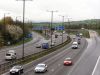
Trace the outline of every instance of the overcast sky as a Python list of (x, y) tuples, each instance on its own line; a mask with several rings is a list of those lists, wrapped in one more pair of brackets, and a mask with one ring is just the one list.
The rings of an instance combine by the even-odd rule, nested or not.
[[(41, 21), (50, 21), (51, 13), (46, 11), (49, 10), (49, 11), (54, 10), (54, 11), (56, 10), (59, 12), (55, 12), (54, 15), (54, 21), (61, 21), (62, 19), (63, 18), (58, 15), (63, 15), (72, 19), (69, 20), (78, 20), (93, 19), (93, 18), (96, 19), (100, 19), (100, 0), (34, 0), (32, 1), (26, 0), (26, 11), (25, 15), (26, 19), (25, 20)], [(9, 13), (11, 14), (6, 14), (6, 16), (12, 16), (14, 18), (17, 16), (22, 16), (22, 7), (23, 5), (22, 0), (17, 1), (15, 0), (0, 0), (0, 18), (2, 18), (4, 14), (5, 13)], [(65, 21), (67, 21), (67, 18), (65, 18)], [(21, 17), (18, 18), (19, 20), (23, 17), (19, 18)]]

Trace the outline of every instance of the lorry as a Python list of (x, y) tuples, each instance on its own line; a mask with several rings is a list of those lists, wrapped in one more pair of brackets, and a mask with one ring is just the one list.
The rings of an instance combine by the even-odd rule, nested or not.
[(5, 60), (12, 60), (16, 59), (16, 54), (15, 50), (10, 50), (6, 53), (5, 58)]
[(43, 41), (42, 45), (42, 49), (48, 49), (49, 48), (49, 44), (48, 41), (44, 40), (46, 41)]

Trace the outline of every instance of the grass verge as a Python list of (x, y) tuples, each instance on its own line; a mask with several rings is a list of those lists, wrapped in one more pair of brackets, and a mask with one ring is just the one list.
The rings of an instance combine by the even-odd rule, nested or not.
[(85, 29), (83, 31), (82, 29), (76, 30), (70, 30), (72, 29), (65, 31), (69, 33), (69, 34), (73, 34), (76, 35), (78, 33), (82, 33), (83, 35), (83, 37), (90, 38), (89, 31)]
[[(24, 43), (26, 43), (32, 40), (34, 38), (28, 38), (24, 40)], [(19, 42), (11, 46), (17, 46), (22, 44), (23, 42), (23, 40)]]
[(100, 37), (100, 30), (95, 30), (99, 35)]

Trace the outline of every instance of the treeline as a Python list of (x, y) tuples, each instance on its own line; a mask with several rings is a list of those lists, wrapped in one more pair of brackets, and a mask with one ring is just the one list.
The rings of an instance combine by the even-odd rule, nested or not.
[(29, 26), (27, 24), (29, 23), (25, 23), (24, 28), (24, 36), (23, 33), (23, 23), (22, 22), (17, 20), (18, 21), (14, 21), (11, 17), (7, 16), (9, 17), (2, 18), (0, 21), (0, 45), (8, 45), (9, 44), (10, 45), (18, 42), (22, 40), (23, 38), (23, 37), (27, 36), (30, 32)]
[(79, 29), (83, 28), (90, 29), (100, 29), (100, 19), (91, 19), (93, 20), (89, 20), (79, 21), (74, 21), (69, 23), (65, 23), (65, 28), (68, 29)]
[[(91, 19), (91, 20), (77, 21), (66, 22), (64, 23), (63, 24), (64, 25), (65, 29), (79, 29), (83, 28), (90, 29), (100, 29), (100, 19)], [(33, 23), (32, 26), (34, 27), (36, 27), (39, 26), (37, 27), (41, 26), (45, 27), (45, 26), (49, 28), (51, 27), (51, 23), (49, 22), (43, 22), (39, 23)], [(52, 26), (53, 28), (57, 26), (61, 26), (62, 24), (60, 21), (59, 23), (53, 23)]]

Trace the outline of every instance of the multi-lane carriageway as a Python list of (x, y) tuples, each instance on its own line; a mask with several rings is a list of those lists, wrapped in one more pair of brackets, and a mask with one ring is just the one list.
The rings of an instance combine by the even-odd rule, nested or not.
[[(91, 31), (90, 30), (90, 34), (91, 38), (90, 39), (86, 39), (86, 41), (83, 37), (81, 41), (82, 41), (82, 42), (78, 49), (71, 49), (71, 44), (68, 45), (60, 49), (59, 50), (48, 55), (38, 59), (28, 64), (24, 65), (24, 74), (22, 75), (40, 75), (40, 73), (38, 74), (39, 73), (34, 73), (34, 67), (39, 63), (46, 63), (48, 66), (48, 71), (45, 73), (41, 73), (41, 75), (100, 75), (98, 71), (99, 67), (100, 59), (99, 55), (100, 57), (100, 39), (96, 33), (97, 32)], [(66, 57), (71, 57), (73, 59), (73, 63), (75, 63), (71, 66), (65, 66), (64, 67), (63, 62)], [(5, 73), (5, 75), (10, 75), (7, 73)], [(97, 71), (98, 73), (95, 72)]]
[[(44, 50), (45, 49), (37, 48), (36, 47), (36, 43), (41, 43), (39, 41), (46, 39), (44, 37), (39, 35), (35, 33), (33, 33), (34, 37), (33, 35), (33, 40), (30, 42), (25, 44), (24, 47), (24, 51), (25, 55), (24, 53), (25, 56), (33, 54)], [(0, 52), (0, 57), (3, 57), (1, 58), (0, 59), (0, 64), (2, 64), (6, 62), (5, 59), (5, 55), (7, 52), (7, 51), (11, 50), (15, 50), (17, 55), (17, 57), (18, 59), (22, 57), (22, 45), (18, 46), (11, 47), (7, 48), (9, 47), (1, 49)], [(60, 35), (59, 37), (55, 39), (54, 35), (51, 37), (56, 40), (52, 40), (57, 42), (56, 43), (55, 45), (57, 45), (61, 43), (62, 43), (62, 39)], [(66, 34), (63, 35), (64, 41), (68, 39), (67, 38)], [(50, 42), (50, 38), (48, 41)], [(59, 33), (58, 32), (58, 34), (59, 34)]]

